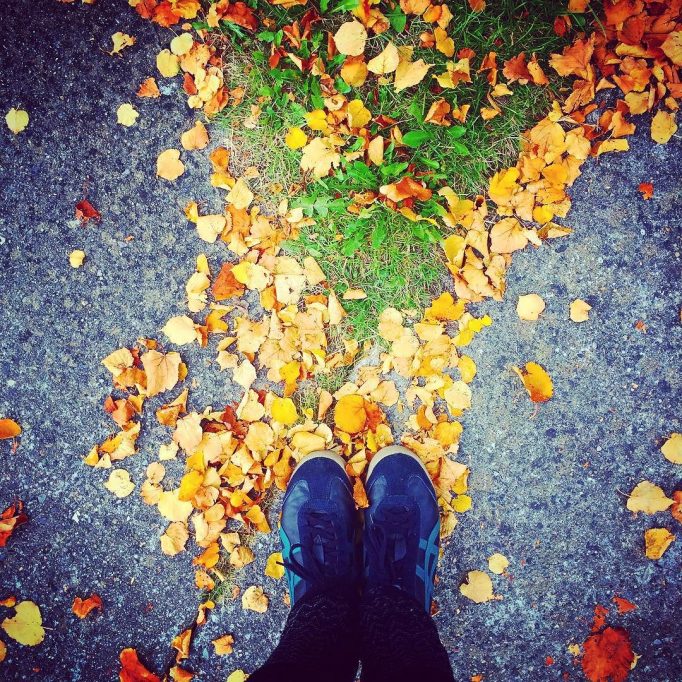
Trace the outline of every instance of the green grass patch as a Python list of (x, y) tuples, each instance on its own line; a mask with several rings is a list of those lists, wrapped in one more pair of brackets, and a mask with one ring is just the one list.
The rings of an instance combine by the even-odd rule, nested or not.
[[(226, 35), (225, 76), (228, 87), (246, 87), (247, 94), (243, 104), (225, 109), (214, 121), (228, 134), (237, 168), (258, 165), (262, 175), (251, 183), (270, 209), (286, 195), (317, 223), (303, 230), (298, 240), (285, 245), (287, 252), (316, 257), (340, 296), (348, 288), (362, 288), (369, 296), (363, 301), (344, 301), (353, 335), (360, 340), (374, 338), (377, 313), (386, 307), (422, 308), (436, 290), (445, 272), (438, 243), (445, 229), (426, 221), (412, 222), (378, 202), (356, 215), (346, 211), (354, 193), (374, 190), (409, 174), (417, 177), (434, 191), (446, 185), (462, 196), (484, 193), (492, 173), (515, 162), (522, 132), (547, 111), (562, 82), (554, 77), (549, 86), (511, 84), (512, 95), (498, 99), (503, 114), (486, 122), (479, 115), (480, 106), (489, 106), (487, 96), (490, 90), (485, 73), (475, 73), (483, 58), (490, 50), (497, 52), (501, 82), (503, 62), (525, 50), (527, 57), (535, 53), (550, 77), (546, 59), (551, 52), (560, 51), (571, 37), (559, 38), (552, 29), (556, 16), (567, 13), (565, 0), (501, 0), (490, 2), (484, 12), (474, 14), (464, 0), (449, 4), (454, 17), (447, 29), (457, 51), (468, 47), (477, 55), (471, 59), (472, 84), (460, 83), (456, 88), (439, 90), (432, 76), (443, 72), (449, 59), (435, 49), (420, 49), (419, 35), (434, 28), (417, 17), (405, 17), (398, 5), (379, 4), (391, 21), (392, 29), (367, 41), (366, 58), (374, 57), (390, 39), (398, 45), (416, 46), (413, 57), (434, 64), (426, 78), (417, 86), (398, 93), (390, 83), (381, 86), (372, 74), (361, 88), (351, 88), (336, 76), (335, 87), (350, 100), (360, 98), (375, 118), (381, 114), (396, 120), (404, 137), (408, 133), (409, 146), (388, 145), (382, 167), (344, 160), (332, 176), (316, 181), (301, 176), (299, 169), (300, 151), (288, 150), (283, 139), (290, 126), (305, 127), (305, 112), (324, 107), (319, 77), (301, 71), (285, 56), (274, 70), (266, 63), (272, 45), (293, 49), (283, 38), (282, 27), (301, 17), (308, 7), (295, 7), (288, 11), (264, 2), (250, 3), (274, 23), (254, 40), (238, 27), (225, 25), (220, 28)], [(321, 2), (322, 20), (295, 52), (302, 60), (316, 54), (325, 62), (328, 74), (336, 75), (344, 57), (326, 58), (326, 33), (351, 17), (347, 12), (354, 0)], [(470, 104), (469, 115), (463, 124), (444, 127), (424, 122), (431, 103), (442, 96), (454, 107)], [(437, 218), (442, 209), (436, 194), (430, 201), (416, 203), (415, 210), (425, 218)], [(362, 147), (362, 140), (350, 138), (344, 152)], [(582, 15), (572, 15), (576, 29), (586, 21)], [(255, 125), (251, 125), (252, 106), (260, 108)], [(383, 132), (374, 121), (369, 126), (372, 136)], [(273, 194), (272, 187), (279, 184), (283, 192)]]

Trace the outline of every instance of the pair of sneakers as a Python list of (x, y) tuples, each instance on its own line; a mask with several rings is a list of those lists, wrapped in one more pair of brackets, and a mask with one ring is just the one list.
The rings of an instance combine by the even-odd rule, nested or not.
[(428, 613), (430, 609), (439, 550), (439, 510), (433, 485), (423, 464), (415, 454), (402, 446), (390, 446), (375, 454), (368, 467), (365, 486), (370, 506), (364, 510), (364, 525), (355, 508), (352, 485), (345, 470), (345, 461), (337, 454), (328, 450), (312, 453), (301, 460), (291, 477), (283, 502), (280, 530), (283, 560), (292, 606), (307, 594), (342, 587), (371, 589), (376, 587), (393, 586), (413, 596)]

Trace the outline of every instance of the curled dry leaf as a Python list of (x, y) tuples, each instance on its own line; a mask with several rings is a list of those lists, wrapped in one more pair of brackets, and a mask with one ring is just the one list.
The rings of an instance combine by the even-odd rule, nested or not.
[(127, 648), (121, 651), (119, 658), (121, 665), (121, 670), (119, 675), (120, 682), (161, 682), (160, 678), (145, 667), (139, 659), (137, 652), (134, 648)]
[(21, 426), (17, 422), (9, 418), (0, 419), (0, 440), (5, 439), (9, 439), (14, 438), (20, 435), (22, 431)]
[(553, 396), (553, 383), (551, 378), (544, 368), (536, 362), (528, 362), (523, 369), (516, 367), (512, 368), (520, 378), (532, 401), (536, 403), (546, 402)]
[(101, 599), (97, 594), (93, 594), (85, 599), (79, 597), (75, 597), (72, 606), (73, 613), (81, 619), (83, 619), (95, 609), (103, 609), (103, 604)]
[(109, 479), (104, 483), (104, 487), (106, 488), (118, 498), (123, 498), (128, 496), (134, 490), (135, 486), (128, 471), (124, 469), (113, 469), (110, 473)]

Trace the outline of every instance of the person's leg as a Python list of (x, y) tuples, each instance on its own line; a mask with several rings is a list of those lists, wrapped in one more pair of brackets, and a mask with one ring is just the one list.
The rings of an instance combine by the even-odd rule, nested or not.
[(403, 681), (453, 682), (453, 676), (447, 653), (441, 643), (430, 611), (439, 547), (439, 511), (433, 486), (427, 471), (416, 455), (398, 445), (381, 450), (372, 460), (368, 469), (366, 488), (370, 505), (365, 511), (364, 547), (365, 555), (365, 593), (361, 603), (360, 621), (362, 682)]
[(250, 676), (250, 682), (318, 682), (323, 679), (332, 682), (353, 682), (358, 666), (358, 568), (356, 558), (356, 537), (357, 519), (350, 481), (345, 472), (343, 459), (330, 451), (310, 454), (300, 462), (292, 476), (284, 498), (280, 530), (283, 558), (292, 607), (279, 643), (263, 667)]

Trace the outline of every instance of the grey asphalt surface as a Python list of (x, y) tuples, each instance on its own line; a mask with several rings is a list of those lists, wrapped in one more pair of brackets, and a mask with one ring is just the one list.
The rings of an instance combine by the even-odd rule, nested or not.
[[(173, 185), (155, 178), (155, 156), (168, 147), (179, 147), (179, 134), (195, 121), (176, 80), (164, 82), (161, 100), (139, 100), (134, 94), (140, 82), (155, 72), (155, 54), (168, 43), (170, 33), (138, 18), (123, 1), (90, 6), (17, 1), (3, 7), (0, 89), (2, 115), (12, 106), (27, 108), (32, 119), (26, 132), (17, 137), (1, 126), (2, 211), (0, 218), (0, 415), (16, 418), (25, 429), (17, 452), (0, 442), (0, 510), (16, 498), (25, 500), (30, 519), (0, 552), (0, 599), (10, 594), (39, 603), (48, 635), (40, 647), (22, 647), (1, 633), (8, 646), (7, 658), (0, 666), (1, 680), (115, 680), (120, 649), (134, 645), (149, 667), (161, 673), (171, 661), (170, 640), (193, 622), (198, 601), (189, 552), (170, 559), (160, 552), (158, 538), (166, 525), (155, 509), (142, 505), (137, 492), (119, 502), (102, 487), (108, 473), (83, 466), (82, 457), (113, 430), (100, 405), (110, 389), (109, 373), (98, 363), (113, 349), (157, 333), (170, 316), (184, 313), (184, 284), (202, 250), (216, 264), (227, 258), (224, 248), (199, 243), (181, 208), (192, 198), (218, 210), (222, 199), (207, 186), (209, 169), (202, 152), (183, 153), (187, 173)], [(478, 365), (472, 409), (465, 416), (460, 460), (470, 463), (473, 509), (466, 514), (445, 549), (436, 596), (441, 611), (436, 619), (459, 680), (480, 672), (489, 681), (583, 679), (566, 646), (586, 639), (596, 603), (608, 605), (616, 593), (638, 604), (638, 610), (609, 620), (628, 629), (640, 660), (630, 679), (666, 682), (682, 679), (682, 645), (680, 638), (682, 540), (678, 539), (659, 562), (648, 561), (643, 555), (643, 531), (658, 524), (682, 532), (668, 514), (635, 518), (625, 508), (625, 495), (643, 478), (661, 485), (669, 495), (680, 483), (680, 471), (657, 451), (664, 437), (680, 428), (680, 178), (682, 167), (679, 135), (664, 147), (652, 144), (644, 120), (627, 153), (589, 162), (574, 188), (575, 206), (566, 222), (576, 229), (572, 236), (514, 256), (505, 302), (480, 305), (495, 321), (467, 350)], [(264, 561), (277, 545), (275, 534), (256, 540), (256, 561), (236, 576), (238, 585), (261, 584), (272, 601), (265, 615), (243, 612), (239, 602), (224, 601), (197, 632), (187, 666), (202, 680), (222, 680), (237, 667), (252, 672), (274, 646), (287, 613), (283, 585), (263, 576)], [(201, 352), (181, 350), (197, 382), (191, 393), (191, 408), (226, 404), (236, 393)], [(498, 550), (510, 558), (509, 577), (493, 577), (500, 600), (477, 606), (459, 595), (458, 586), (467, 570), (485, 569), (487, 557)], [(554, 380), (555, 397), (535, 412), (511, 367), (531, 360), (544, 364)], [(124, 463), (138, 484), (166, 434), (148, 418), (139, 444), (141, 452)], [(539, 322), (521, 322), (514, 311), (519, 294), (539, 293), (548, 305)], [(80, 622), (70, 611), (73, 598), (94, 592), (104, 598), (104, 611)], [(74, 219), (74, 205), (85, 196), (102, 212), (102, 222), (81, 227)], [(116, 108), (129, 100), (141, 113), (135, 128), (116, 125)], [(576, 297), (593, 305), (588, 323), (569, 322), (568, 305)], [(230, 631), (236, 639), (234, 655), (217, 658), (209, 641)], [(111, 58), (111, 34), (119, 30), (135, 35), (138, 44)], [(67, 255), (78, 247), (88, 254), (84, 268), (72, 270)], [(641, 181), (654, 181), (655, 198), (644, 202), (636, 188)], [(183, 462), (169, 463), (167, 481), (179, 481)], [(634, 328), (639, 319), (647, 325), (646, 334)]]

